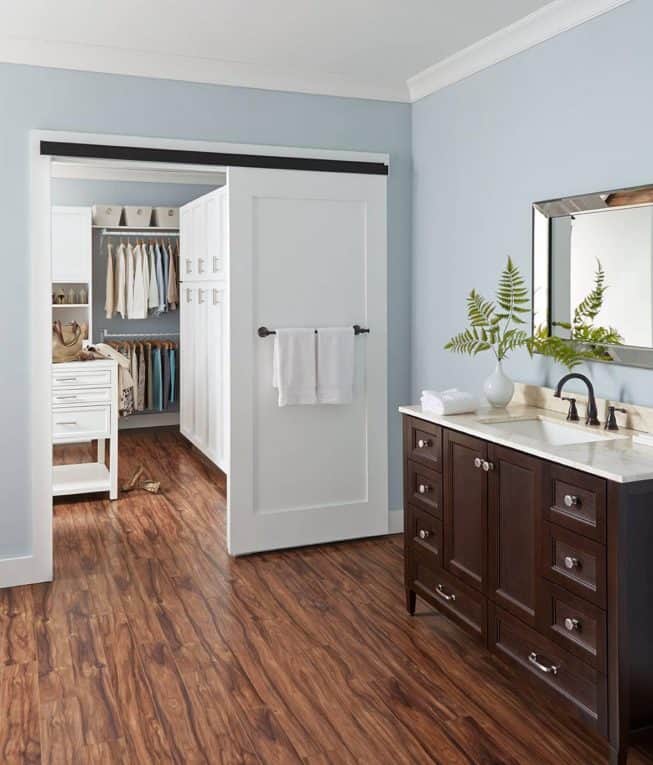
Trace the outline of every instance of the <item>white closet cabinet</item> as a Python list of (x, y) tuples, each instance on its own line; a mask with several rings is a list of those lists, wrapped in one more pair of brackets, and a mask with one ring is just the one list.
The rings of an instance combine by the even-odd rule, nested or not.
[(228, 468), (226, 423), (227, 419), (226, 377), (228, 369), (227, 342), (227, 289), (225, 279), (226, 267), (225, 192), (221, 188), (184, 206), (180, 212), (180, 227), (182, 259), (181, 332), (181, 376), (180, 425), (182, 434), (225, 472)]
[(180, 230), (184, 245), (182, 252), (182, 280), (199, 281), (222, 279), (225, 275), (227, 237), (226, 222), (226, 189), (223, 187), (193, 201), (182, 207), (180, 211)]
[(52, 283), (84, 283), (89, 284), (91, 280), (92, 250), (92, 212), (90, 207), (52, 207)]

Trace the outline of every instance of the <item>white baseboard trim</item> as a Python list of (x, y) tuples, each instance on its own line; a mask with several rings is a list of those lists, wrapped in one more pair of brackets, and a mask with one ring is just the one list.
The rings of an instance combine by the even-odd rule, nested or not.
[(26, 555), (9, 558), (0, 559), (0, 589), (48, 581), (51, 581), (53, 577), (53, 571), (49, 568), (44, 569), (37, 559), (35, 555)]
[(404, 512), (403, 508), (398, 508), (389, 511), (388, 534), (394, 534), (403, 533), (404, 527)]

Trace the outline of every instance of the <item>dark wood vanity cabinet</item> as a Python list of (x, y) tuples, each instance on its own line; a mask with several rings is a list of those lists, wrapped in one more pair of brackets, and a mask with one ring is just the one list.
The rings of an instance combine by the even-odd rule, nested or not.
[(517, 669), (527, 681), (609, 740), (611, 763), (625, 764), (627, 748), (635, 739), (653, 737), (653, 481), (619, 484), (407, 415), (404, 422), (405, 573), (407, 609), (414, 614), (417, 594)]

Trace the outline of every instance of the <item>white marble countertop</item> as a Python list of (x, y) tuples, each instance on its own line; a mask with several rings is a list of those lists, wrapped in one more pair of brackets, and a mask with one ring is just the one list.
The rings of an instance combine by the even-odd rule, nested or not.
[[(399, 412), (476, 437), (620, 483), (627, 483), (653, 479), (653, 447), (634, 442), (633, 438), (638, 432), (622, 428), (616, 432), (605, 431), (601, 428), (590, 428), (582, 423), (569, 423), (559, 413), (530, 406), (510, 406), (506, 409), (480, 408), (474, 413), (445, 416), (422, 410), (421, 406), (399, 406)], [(561, 424), (565, 427), (579, 430), (581, 434), (589, 431), (607, 436), (599, 441), (561, 445), (553, 445), (510, 430), (509, 424), (498, 428), (496, 423), (517, 420), (537, 418)]]

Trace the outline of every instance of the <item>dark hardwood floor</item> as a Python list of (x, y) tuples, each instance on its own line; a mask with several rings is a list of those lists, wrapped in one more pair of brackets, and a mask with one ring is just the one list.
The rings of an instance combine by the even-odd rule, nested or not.
[[(307, 764), (490, 763), (599, 764), (607, 762), (603, 744), (514, 683), (513, 674), (452, 625), (420, 603), (414, 619), (405, 613), (401, 536), (230, 559), (225, 548), (224, 481), (194, 454), (177, 433), (162, 431), (121, 434), (121, 475), (124, 479), (142, 462), (162, 484), (163, 494), (131, 493), (114, 503), (88, 498), (55, 504), (55, 582), (0, 591), (0, 763), (302, 763)], [(633, 750), (629, 765), (653, 763), (653, 753)]]

